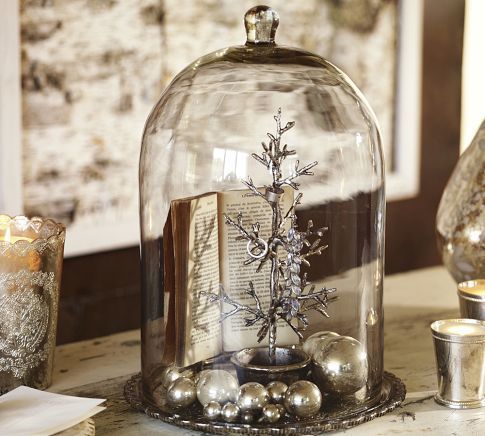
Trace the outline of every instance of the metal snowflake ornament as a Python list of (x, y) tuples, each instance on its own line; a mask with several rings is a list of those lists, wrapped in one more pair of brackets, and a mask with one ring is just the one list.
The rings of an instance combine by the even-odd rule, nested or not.
[[(243, 264), (248, 265), (258, 261), (257, 271), (260, 271), (264, 264), (271, 262), (270, 283), (270, 304), (268, 310), (263, 310), (261, 302), (252, 282), (249, 282), (246, 292), (254, 301), (254, 307), (239, 303), (228, 296), (221, 285), (220, 295), (213, 293), (205, 293), (211, 302), (222, 302), (231, 305), (233, 309), (222, 314), (221, 321), (240, 312), (246, 313), (245, 322), (247, 327), (261, 321), (261, 327), (256, 335), (259, 343), (269, 334), (269, 357), (274, 360), (275, 354), (278, 321), (282, 320), (288, 324), (299, 337), (303, 338), (302, 331), (308, 327), (307, 311), (314, 310), (329, 318), (327, 309), (330, 302), (336, 298), (330, 295), (337, 290), (324, 287), (318, 290), (308, 281), (306, 273), (301, 274), (301, 265), (310, 266), (308, 258), (314, 255), (320, 255), (328, 246), (321, 243), (321, 238), (327, 228), (314, 229), (311, 219), (305, 231), (298, 230), (296, 208), (301, 202), (303, 194), (299, 193), (284, 216), (279, 201), (284, 192), (283, 187), (288, 186), (296, 191), (300, 188), (297, 179), (301, 176), (313, 176), (311, 169), (317, 165), (316, 161), (301, 167), (298, 159), (291, 175), (283, 177), (281, 169), (283, 161), (289, 156), (297, 154), (295, 150), (289, 150), (286, 144), (282, 146), (281, 139), (283, 134), (295, 126), (295, 122), (289, 122), (282, 128), (281, 123), (281, 108), (274, 118), (276, 122), (276, 134), (267, 133), (270, 143), (262, 142), (263, 152), (259, 155), (253, 152), (252, 157), (272, 173), (272, 184), (265, 186), (265, 192), (261, 193), (254, 184), (251, 178), (242, 182), (255, 194), (268, 203), (272, 210), (272, 219), (271, 234), (267, 240), (260, 237), (260, 224), (256, 222), (248, 230), (244, 226), (241, 212), (234, 219), (224, 214), (226, 224), (235, 228), (239, 233), (236, 239), (247, 241), (247, 251), (248, 257)], [(287, 253), (283, 260), (278, 254), (279, 248)]]

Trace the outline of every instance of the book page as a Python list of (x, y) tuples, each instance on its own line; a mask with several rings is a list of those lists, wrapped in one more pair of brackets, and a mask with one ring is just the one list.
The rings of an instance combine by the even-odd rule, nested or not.
[(222, 351), (221, 345), (220, 302), (210, 302), (207, 296), (200, 294), (204, 291), (219, 294), (219, 257), (217, 207), (217, 195), (213, 194), (191, 200), (190, 206), (190, 215), (187, 288), (186, 321), (184, 366), (216, 356)]
[[(270, 303), (270, 281), (271, 261), (267, 262), (260, 271), (256, 273), (259, 262), (257, 261), (249, 265), (243, 265), (248, 256), (246, 249), (247, 240), (234, 240), (240, 234), (233, 226), (225, 224), (223, 214), (225, 213), (235, 220), (238, 213), (242, 213), (244, 228), (250, 231), (253, 223), (260, 222), (260, 238), (267, 240), (271, 233), (272, 210), (269, 204), (262, 198), (252, 193), (248, 190), (239, 191), (227, 191), (219, 194), (219, 232), (221, 276), (221, 282), (227, 294), (234, 300), (242, 304), (255, 307), (255, 300), (245, 292), (251, 280), (262, 304), (263, 310), (267, 310)], [(244, 318), (252, 316), (246, 312), (239, 312), (238, 314), (228, 317), (223, 323), (223, 351), (233, 351), (248, 347), (267, 346), (268, 342), (268, 336), (261, 343), (257, 343), (257, 333), (261, 326), (261, 321), (246, 328)], [(284, 321), (280, 320), (278, 324), (277, 344), (286, 345), (298, 343), (298, 337)], [(291, 205), (293, 200), (293, 189), (285, 189), (285, 193), (282, 197), (281, 204), (284, 214)], [(228, 304), (223, 304), (223, 311), (227, 312), (235, 308)], [(261, 188), (260, 192), (264, 192), (264, 188)]]

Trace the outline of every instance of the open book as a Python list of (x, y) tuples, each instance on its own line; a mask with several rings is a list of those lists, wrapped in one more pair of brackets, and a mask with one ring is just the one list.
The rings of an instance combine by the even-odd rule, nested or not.
[[(225, 224), (223, 213), (235, 219), (238, 213), (242, 213), (244, 227), (250, 229), (253, 223), (260, 222), (260, 236), (265, 240), (271, 235), (271, 209), (265, 201), (247, 189), (214, 193), (172, 201), (163, 235), (164, 261), (165, 313), (166, 330), (163, 362), (174, 363), (178, 366), (187, 366), (216, 356), (224, 352), (229, 352), (248, 347), (263, 346), (267, 344), (267, 338), (258, 344), (257, 337), (260, 323), (247, 327), (244, 322), (245, 314), (241, 312), (220, 322), (222, 313), (230, 311), (234, 307), (225, 303), (211, 302), (205, 293), (210, 292), (219, 294), (221, 285), (229, 297), (240, 303), (254, 306), (254, 300), (245, 292), (251, 280), (265, 310), (270, 306), (270, 262), (266, 262), (262, 269), (256, 273), (259, 261), (245, 266), (247, 241), (236, 241), (237, 229)], [(282, 321), (278, 326), (278, 345), (297, 344), (298, 338), (291, 328)], [(287, 189), (281, 199), (283, 211), (292, 205), (292, 190)]]

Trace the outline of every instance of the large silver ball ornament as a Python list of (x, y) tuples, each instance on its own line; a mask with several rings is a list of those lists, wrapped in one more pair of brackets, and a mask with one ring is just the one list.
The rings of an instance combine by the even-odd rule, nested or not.
[(343, 396), (352, 394), (358, 391), (365, 385), (368, 374), (368, 368), (367, 355), (361, 343), (352, 337), (344, 336), (340, 336), (325, 343), (321, 349), (316, 350), (313, 357), (312, 372), (312, 378), (322, 391), (329, 394)]
[(269, 401), (269, 396), (267, 391), (264, 386), (259, 383), (255, 382), (249, 382), (242, 385), (239, 390), (239, 394), (237, 404), (242, 411), (260, 411)]
[(286, 384), (280, 381), (274, 381), (269, 383), (266, 387), (269, 397), (271, 402), (276, 403), (282, 403), (284, 399), (284, 395), (288, 387)]
[(335, 337), (339, 337), (339, 334), (329, 331), (322, 331), (314, 334), (309, 337), (304, 341), (303, 346), (303, 350), (312, 358), (315, 351), (318, 343), (319, 344), (318, 348), (321, 348), (326, 341)]
[(167, 398), (168, 402), (171, 406), (178, 407), (186, 407), (191, 405), (195, 401), (196, 397), (196, 387), (193, 381), (186, 377), (180, 377), (170, 384), (167, 390)]
[(224, 420), (224, 421), (229, 422), (234, 422), (238, 419), (240, 411), (239, 407), (235, 404), (231, 402), (227, 402), (222, 408), (222, 412), (221, 413)]
[(210, 402), (204, 406), (203, 410), (203, 414), (207, 419), (212, 421), (216, 420), (220, 417), (222, 409), (219, 403), (215, 402), (216, 401), (212, 401)]
[(206, 369), (201, 371), (195, 374), (193, 379), (195, 384), (198, 385), (199, 382), (201, 377), (203, 377), (205, 374), (210, 372), (211, 370)]
[(284, 404), (287, 411), (291, 414), (300, 417), (310, 417), (316, 414), (320, 410), (322, 402), (322, 395), (318, 387), (313, 383), (305, 380), (301, 380), (291, 384), (285, 394)]
[(225, 370), (206, 370), (199, 378), (197, 385), (197, 397), (200, 403), (204, 406), (213, 400), (220, 404), (224, 404), (230, 401), (234, 402), (237, 400), (239, 389), (239, 385), (235, 377)]
[(275, 404), (268, 404), (262, 408), (262, 415), (265, 421), (272, 423), (279, 421), (282, 415), (280, 408)]

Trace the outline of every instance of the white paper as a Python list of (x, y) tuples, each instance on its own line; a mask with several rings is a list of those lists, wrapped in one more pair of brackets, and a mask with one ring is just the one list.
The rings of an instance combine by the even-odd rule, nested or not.
[(22, 386), (0, 397), (0, 434), (7, 434), (13, 436), (28, 435), (47, 436), (71, 427), (106, 408), (98, 406), (106, 400), (70, 396), (51, 393)]

